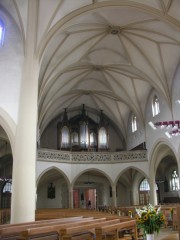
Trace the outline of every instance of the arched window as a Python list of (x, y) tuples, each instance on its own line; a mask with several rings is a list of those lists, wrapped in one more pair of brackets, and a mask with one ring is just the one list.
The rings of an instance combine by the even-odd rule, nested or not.
[(70, 134), (69, 130), (67, 126), (64, 126), (61, 131), (62, 136), (61, 137), (61, 148), (69, 148), (70, 144)]
[(99, 147), (100, 149), (104, 149), (107, 148), (107, 132), (105, 128), (103, 127), (102, 126), (99, 130), (98, 139), (99, 137)]
[(1, 19), (0, 20), (0, 46), (2, 46), (4, 41), (4, 34), (5, 30), (4, 25)]
[(137, 130), (137, 120), (135, 115), (133, 113), (132, 118), (132, 132), (138, 131)]
[(173, 170), (171, 176), (171, 187), (172, 191), (176, 191), (179, 190), (179, 177), (176, 171), (177, 170)]
[(139, 187), (139, 201), (140, 205), (147, 205), (149, 202), (149, 195), (150, 187), (148, 182), (146, 178), (142, 180)]
[(159, 101), (156, 95), (155, 95), (152, 102), (152, 111), (153, 117), (159, 114), (160, 112)]
[(3, 187), (2, 192), (1, 204), (1, 208), (10, 208), (11, 204), (11, 193), (12, 191), (11, 186), (12, 186), (11, 182), (6, 182)]
[(142, 191), (149, 191), (150, 189), (149, 184), (147, 180), (148, 179), (145, 179), (141, 182), (139, 190)]

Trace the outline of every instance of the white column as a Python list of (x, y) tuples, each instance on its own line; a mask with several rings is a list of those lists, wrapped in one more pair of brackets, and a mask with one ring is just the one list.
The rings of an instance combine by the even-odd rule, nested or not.
[(156, 186), (155, 179), (154, 175), (152, 176), (151, 176), (149, 180), (150, 188), (150, 203), (153, 205), (157, 205), (157, 201)]
[(38, 1), (33, 1), (29, 0), (28, 3), (28, 13), (27, 34), (27, 38), (25, 42), (25, 57), (22, 75), (21, 90), (20, 98), (19, 103), (19, 110), (18, 123), (16, 132), (13, 161), (12, 191), (11, 219), (11, 223), (15, 223), (35, 220), (36, 183), (36, 174), (35, 176), (36, 168), (36, 138), (37, 134), (36, 130), (37, 126), (37, 117), (38, 81), (38, 77), (39, 67), (38, 62), (35, 57), (36, 39), (37, 19)]
[(71, 186), (69, 186), (69, 208), (73, 208), (73, 187)]
[(113, 185), (112, 188), (112, 206), (115, 207), (117, 206), (116, 193), (116, 185)]

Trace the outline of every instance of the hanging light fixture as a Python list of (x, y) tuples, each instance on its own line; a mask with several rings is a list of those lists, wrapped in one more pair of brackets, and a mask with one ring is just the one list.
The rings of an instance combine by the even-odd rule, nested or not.
[(87, 181), (84, 182), (84, 184), (90, 185), (96, 183), (94, 181), (90, 181), (90, 177), (89, 172), (87, 173), (88, 177)]
[(149, 124), (154, 130), (158, 128), (162, 129), (166, 129), (167, 131), (165, 133), (168, 138), (171, 138), (173, 136), (179, 136), (180, 134), (180, 120), (177, 120), (173, 121), (162, 121), (154, 123), (150, 122), (149, 123)]

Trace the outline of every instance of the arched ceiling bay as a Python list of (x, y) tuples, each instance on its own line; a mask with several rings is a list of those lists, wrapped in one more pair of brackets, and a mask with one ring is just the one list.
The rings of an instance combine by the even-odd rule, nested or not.
[[(143, 126), (145, 122), (145, 112), (146, 104), (150, 93), (154, 88), (164, 98), (170, 108), (172, 105), (172, 92), (173, 78), (179, 62), (180, 50), (180, 31), (180, 4), (179, 0), (153, 0), (149, 1), (135, 0), (130, 1), (116, 0), (107, 1), (97, 0), (78, 0), (74, 1), (70, 0), (63, 1), (59, 0), (54, 1), (40, 0), (38, 13), (37, 54), (41, 61), (39, 80), (39, 126), (42, 132), (52, 120), (64, 111), (64, 108), (71, 109), (76, 109), (84, 104), (90, 109), (98, 110), (103, 109), (105, 115), (109, 117), (119, 129), (125, 139), (127, 135), (127, 124), (129, 115), (132, 110), (135, 114)], [(25, 33), (25, 25), (21, 24), (25, 18), (23, 14), (23, 8), (19, 6), (21, 1), (14, 0), (19, 17), (18, 25), (24, 26)], [(5, 7), (9, 1), (2, 1)]]
[[(140, 122), (144, 125), (146, 103), (151, 90), (156, 89), (167, 102), (170, 107), (171, 103), (171, 90), (173, 78), (173, 74), (179, 61), (179, 33), (176, 24), (173, 25), (173, 21), (167, 21), (162, 9), (157, 14), (155, 9), (151, 13), (149, 6), (144, 6), (144, 9), (127, 5), (111, 5), (110, 0), (107, 5), (94, 4), (95, 9), (77, 9), (78, 13), (72, 16), (69, 12), (69, 19), (65, 22), (57, 21), (55, 26), (51, 25), (51, 29), (56, 28), (45, 49), (42, 62), (39, 82), (40, 86), (39, 93), (39, 119), (41, 127), (45, 126), (65, 108), (70, 109), (81, 107), (83, 103), (88, 107), (98, 110), (103, 109), (104, 113), (119, 127), (122, 134), (126, 139), (126, 131), (129, 114), (132, 111), (136, 114)], [(169, 12), (173, 5), (172, 1)]]

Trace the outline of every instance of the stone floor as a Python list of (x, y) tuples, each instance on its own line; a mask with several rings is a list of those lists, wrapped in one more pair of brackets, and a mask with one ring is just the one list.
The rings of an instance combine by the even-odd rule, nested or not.
[[(179, 240), (179, 236), (177, 231), (176, 230), (172, 230), (172, 228), (162, 228), (157, 236), (157, 234), (155, 234), (155, 236), (154, 240)], [(143, 240), (141, 239), (145, 240), (147, 239), (143, 239), (143, 237), (140, 239)]]
[(179, 240), (179, 235), (177, 231), (176, 230), (172, 230), (172, 228), (162, 228), (157, 236), (157, 234), (155, 234), (155, 240)]

